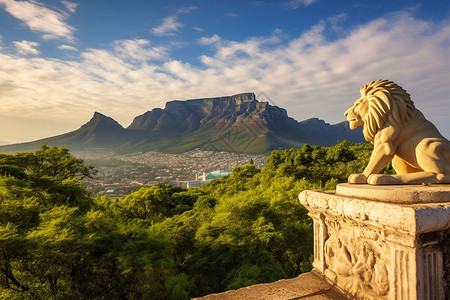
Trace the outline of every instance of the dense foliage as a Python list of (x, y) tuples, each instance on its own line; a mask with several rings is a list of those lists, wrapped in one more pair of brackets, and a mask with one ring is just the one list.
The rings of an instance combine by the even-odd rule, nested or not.
[(367, 163), (372, 145), (343, 142), (332, 147), (306, 146), (296, 150), (274, 151), (268, 159), (265, 168), (259, 169), (251, 164), (234, 168), (231, 176), (222, 177), (203, 187), (187, 189), (164, 184), (143, 188), (118, 200), (105, 197), (89, 197), (79, 180), (84, 177), (93, 177), (95, 170), (69, 154), (68, 149), (44, 146), (39, 151), (0, 156), (0, 298), (65, 299), (97, 298), (106, 299), (182, 299), (295, 276), (310, 270), (312, 258), (312, 225), (305, 209), (298, 203), (297, 196), (301, 190), (315, 188), (333, 189), (337, 183), (345, 181), (350, 173), (360, 172)]

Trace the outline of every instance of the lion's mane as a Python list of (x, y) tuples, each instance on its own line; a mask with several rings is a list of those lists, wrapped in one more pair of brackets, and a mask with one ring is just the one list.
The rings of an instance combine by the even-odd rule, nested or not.
[(409, 94), (400, 86), (391, 81), (385, 80), (380, 80), (376, 81), (373, 81), (369, 84), (364, 86), (360, 89), (361, 97), (367, 97), (368, 112), (364, 120), (363, 133), (366, 140), (373, 142), (376, 134), (387, 122), (394, 126), (398, 126), (410, 120), (414, 113), (415, 108)]

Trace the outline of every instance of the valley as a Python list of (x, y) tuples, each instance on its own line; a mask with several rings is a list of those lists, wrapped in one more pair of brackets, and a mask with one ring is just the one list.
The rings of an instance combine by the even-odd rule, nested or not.
[(116, 154), (110, 150), (99, 149), (87, 151), (78, 151), (72, 152), (75, 156), (85, 160), (86, 164), (92, 165), (99, 171), (95, 179), (84, 180), (87, 189), (92, 195), (122, 196), (137, 190), (144, 185), (153, 185), (162, 182), (167, 182), (177, 186), (187, 187), (188, 183), (192, 186), (204, 184), (209, 180), (201, 180), (203, 176), (215, 171), (231, 172), (233, 167), (248, 164), (252, 161), (256, 167), (260, 168), (264, 166), (268, 154), (237, 153), (221, 151), (208, 151), (197, 149), (178, 154), (170, 154), (159, 152), (154, 152), (122, 154)]

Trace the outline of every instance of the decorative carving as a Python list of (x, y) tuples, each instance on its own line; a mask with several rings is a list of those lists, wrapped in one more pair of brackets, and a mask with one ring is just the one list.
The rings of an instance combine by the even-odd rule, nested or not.
[[(300, 201), (308, 210), (314, 222), (314, 268), (333, 282), (353, 299), (381, 299), (398, 300), (421, 299), (448, 299), (450, 288), (446, 268), (448, 264), (450, 221), (450, 202), (434, 203), (402, 204), (368, 200), (318, 191), (303, 191), (299, 196)], [(445, 199), (450, 199), (450, 187), (442, 187), (445, 191), (431, 191), (427, 189), (426, 192)], [(393, 198), (402, 196), (401, 187), (391, 186)], [(356, 189), (382, 189), (378, 186), (346, 185)], [(420, 187), (408, 186), (414, 191)]]
[(325, 274), (332, 272), (336, 274), (336, 281), (338, 286), (354, 296), (358, 295), (364, 295), (364, 299), (385, 299), (389, 289), (389, 279), (386, 264), (381, 261), (378, 254), (374, 250), (368, 242), (356, 243), (354, 241), (346, 246), (343, 242), (339, 240), (335, 237), (331, 237), (325, 244), (325, 256), (329, 272), (325, 271)]
[[(388, 184), (450, 183), (450, 142), (442, 136), (433, 124), (424, 118), (423, 114), (415, 108), (414, 104), (409, 95), (403, 88), (391, 81), (385, 80), (378, 80), (362, 87), (360, 91), (362, 97), (355, 101), (354, 105), (344, 113), (352, 130), (362, 125), (365, 138), (375, 145), (370, 160), (363, 173), (350, 175), (348, 183), (367, 183), (375, 185)], [(383, 175), (378, 173), (391, 162), (398, 175)]]
[(381, 230), (374, 230), (364, 227), (359, 227), (338, 219), (329, 218), (325, 220), (330, 238), (325, 243), (324, 249), (325, 253), (324, 257), (327, 268), (324, 273), (328, 278), (335, 281), (338, 286), (353, 296), (358, 296), (358, 299), (387, 299), (387, 295), (389, 290), (389, 280), (387, 264), (381, 257), (390, 254), (390, 249), (386, 244)]

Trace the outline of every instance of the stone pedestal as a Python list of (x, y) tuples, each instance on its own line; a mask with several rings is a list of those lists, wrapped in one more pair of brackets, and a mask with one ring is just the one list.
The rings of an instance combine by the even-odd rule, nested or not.
[(313, 267), (348, 295), (357, 299), (450, 299), (450, 185), (406, 186), (377, 186), (346, 184), (339, 184), (335, 192), (311, 191), (304, 191), (298, 196), (301, 203), (309, 210), (309, 214), (314, 222), (314, 260)]

